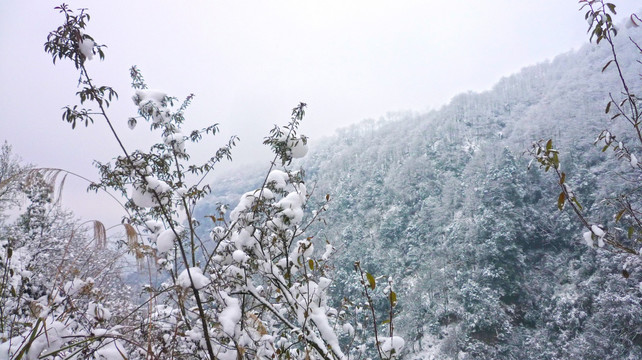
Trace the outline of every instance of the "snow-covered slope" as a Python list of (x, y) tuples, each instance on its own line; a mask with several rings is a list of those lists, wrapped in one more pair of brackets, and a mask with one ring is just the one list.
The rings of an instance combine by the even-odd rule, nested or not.
[[(398, 287), (400, 310), (395, 320), (396, 331), (406, 339), (406, 357), (418, 359), (471, 358), (480, 359), (621, 359), (642, 357), (642, 297), (637, 288), (642, 276), (634, 272), (627, 280), (620, 275), (623, 257), (587, 248), (582, 242), (579, 224), (570, 214), (557, 211), (555, 180), (537, 169), (527, 170), (528, 156), (523, 154), (534, 140), (553, 138), (562, 152), (562, 161), (576, 192), (590, 214), (608, 223), (608, 214), (596, 203), (618, 179), (609, 169), (617, 168), (617, 162), (592, 145), (596, 135), (605, 127), (626, 138), (623, 123), (608, 122), (604, 110), (610, 91), (617, 95), (618, 83), (613, 69), (600, 73), (610, 55), (607, 46), (588, 45), (576, 52), (564, 54), (550, 62), (534, 66), (501, 80), (490, 92), (461, 94), (441, 109), (423, 114), (396, 114), (378, 121), (370, 120), (338, 132), (311, 149), (307, 159), (294, 165), (306, 168), (308, 183), (319, 201), (328, 193), (332, 200), (324, 222), (316, 226), (316, 240), (330, 240), (338, 250), (334, 259), (338, 280), (332, 285), (338, 298), (348, 295), (359, 298), (360, 288), (351, 268), (357, 259), (372, 274), (392, 276)], [(620, 62), (636, 90), (642, 86), (637, 50), (627, 44), (627, 35), (639, 40), (642, 36), (639, 29), (620, 35)], [(219, 199), (229, 200), (248, 190), (229, 180), (226, 187), (217, 186)], [(387, 310), (384, 301), (376, 306), (383, 311)]]

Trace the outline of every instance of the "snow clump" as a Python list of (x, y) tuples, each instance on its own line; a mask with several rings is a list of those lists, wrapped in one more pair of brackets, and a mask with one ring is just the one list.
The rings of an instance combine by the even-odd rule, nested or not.
[[(171, 228), (165, 230), (159, 234), (156, 240), (157, 249), (159, 253), (166, 253), (174, 247), (174, 243), (177, 238), (175, 232)], [(176, 231), (181, 233), (182, 229), (177, 228)]]
[(596, 235), (598, 239), (598, 246), (601, 247), (599, 248), (604, 247), (604, 238), (606, 234), (602, 228), (600, 226), (596, 225), (592, 225), (591, 228), (592, 233)]
[(163, 92), (155, 90), (137, 90), (132, 98), (134, 103), (138, 108), (141, 113), (151, 116), (152, 120), (154, 124), (167, 124), (170, 120), (170, 114), (165, 99), (168, 95)]
[(131, 195), (130, 197), (134, 203), (136, 205), (143, 208), (150, 208), (159, 206), (154, 193), (160, 196), (162, 204), (165, 205), (169, 203), (170, 199), (167, 193), (172, 189), (167, 183), (152, 176), (145, 176), (146, 185), (138, 184), (132, 186)]
[(583, 233), (583, 238), (587, 246), (592, 247), (593, 247), (592, 231), (588, 231)]
[(405, 344), (404, 339), (398, 336), (391, 337), (393, 338), (388, 337), (383, 340), (381, 344), (380, 348), (385, 358), (389, 358), (394, 354), (399, 355), (401, 351)]
[(290, 149), (289, 154), (293, 159), (304, 158), (308, 151), (307, 140), (304, 136), (300, 139), (292, 138), (288, 139), (288, 146)]
[(223, 330), (228, 336), (232, 336), (235, 334), (236, 324), (240, 321), (242, 312), (239, 304), (239, 300), (229, 296), (223, 292), (219, 292), (224, 301), (227, 307), (220, 312), (218, 316), (219, 322), (223, 328)]
[(95, 45), (94, 41), (88, 38), (83, 38), (85, 37), (81, 35), (81, 40), (78, 45), (79, 45), (79, 49), (81, 53), (85, 58), (87, 60), (92, 60), (93, 58), (93, 49)]
[(287, 183), (289, 179), (289, 175), (285, 172), (280, 170), (272, 170), (268, 175), (266, 183), (268, 184), (272, 184), (276, 190), (285, 190)]
[(193, 267), (189, 269), (189, 275), (187, 269), (183, 270), (177, 279), (178, 285), (185, 289), (191, 286), (190, 278), (190, 274), (195, 286), (198, 289), (202, 289), (210, 283), (210, 280), (203, 274), (201, 269), (197, 267)]
[(111, 312), (100, 304), (97, 304), (93, 302), (89, 302), (88, 306), (87, 315), (91, 318), (92, 318), (98, 321), (107, 321), (111, 319)]

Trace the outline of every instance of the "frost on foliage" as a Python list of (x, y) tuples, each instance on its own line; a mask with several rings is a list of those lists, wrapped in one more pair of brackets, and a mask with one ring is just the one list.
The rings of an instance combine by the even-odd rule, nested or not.
[(201, 289), (207, 286), (211, 281), (205, 276), (200, 268), (196, 267), (189, 268), (189, 275), (187, 269), (183, 270), (178, 277), (177, 281), (178, 285), (185, 289), (191, 286), (190, 278), (190, 274), (193, 281), (194, 285), (197, 289)]
[(632, 167), (637, 167), (638, 163), (638, 159), (637, 158), (634, 154), (630, 154), (630, 163)]

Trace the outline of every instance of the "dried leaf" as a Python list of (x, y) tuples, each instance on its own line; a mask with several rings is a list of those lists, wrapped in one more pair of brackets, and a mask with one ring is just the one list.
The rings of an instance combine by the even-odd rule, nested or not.
[(557, 206), (560, 211), (563, 210), (564, 205), (566, 197), (565, 193), (563, 192), (561, 192), (558, 198)]
[(125, 223), (127, 224), (124, 224), (125, 229), (127, 238), (127, 243), (130, 248), (131, 248), (137, 244), (138, 233), (137, 232), (135, 228), (130, 224)]
[(96, 245), (96, 247), (100, 248), (106, 246), (106, 239), (107, 239), (105, 227), (103, 223), (97, 220), (93, 221), (94, 238)]

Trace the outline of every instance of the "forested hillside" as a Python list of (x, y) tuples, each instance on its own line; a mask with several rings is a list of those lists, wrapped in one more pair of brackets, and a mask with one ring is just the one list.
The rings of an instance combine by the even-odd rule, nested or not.
[[(607, 128), (627, 139), (623, 125), (603, 113), (611, 91), (617, 95), (618, 81), (613, 69), (599, 72), (611, 56), (608, 44), (589, 45), (500, 80), (490, 92), (461, 94), (441, 109), (422, 114), (395, 114), (338, 131), (334, 137), (313, 143), (310, 156), (298, 164), (306, 171), (308, 189), (315, 189), (312, 198), (320, 202), (329, 193), (329, 210), (310, 232), (320, 244), (329, 239), (337, 250), (332, 260), (337, 279), (331, 285), (336, 299), (348, 295), (358, 298), (361, 290), (352, 265), (357, 260), (372, 274), (390, 276), (395, 281), (400, 307), (394, 330), (406, 338), (405, 358), (430, 359), (637, 359), (642, 357), (642, 295), (637, 287), (642, 279), (636, 259), (585, 245), (579, 223), (572, 213), (557, 210), (557, 180), (533, 166), (528, 171), (529, 156), (527, 151), (533, 141), (553, 138), (560, 150), (563, 166), (586, 212), (606, 225), (613, 220), (600, 201), (614, 190), (636, 185), (621, 178), (618, 172), (626, 166), (592, 144), (601, 130)], [(635, 89), (640, 89), (638, 50), (631, 46), (626, 37), (641, 38), (640, 29), (631, 29), (618, 37), (620, 63)], [(237, 184), (238, 179), (261, 181), (261, 173), (251, 177), (246, 174), (216, 185), (210, 202), (227, 201), (248, 188), (247, 184)], [(377, 306), (384, 314), (387, 306), (383, 302)], [(621, 271), (628, 266), (627, 278)]]

